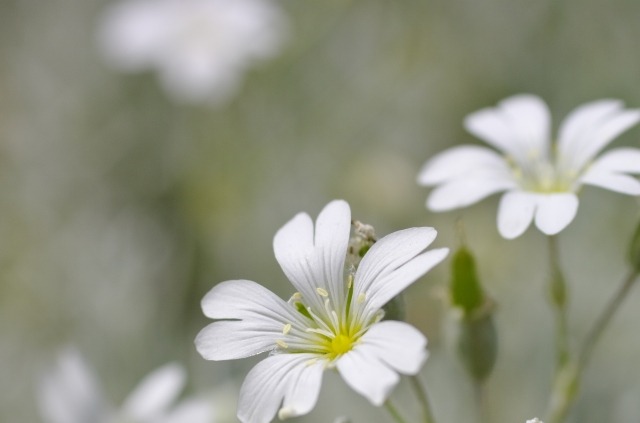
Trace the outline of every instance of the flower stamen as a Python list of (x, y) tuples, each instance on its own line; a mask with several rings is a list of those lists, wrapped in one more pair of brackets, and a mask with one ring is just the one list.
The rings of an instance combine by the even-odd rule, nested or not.
[(316, 290), (317, 294), (323, 297), (328, 297), (329, 294), (328, 291), (320, 287), (317, 287)]

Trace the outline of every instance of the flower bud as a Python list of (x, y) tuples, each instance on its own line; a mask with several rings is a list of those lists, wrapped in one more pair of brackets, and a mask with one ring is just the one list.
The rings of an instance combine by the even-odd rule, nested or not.
[(495, 364), (497, 355), (497, 334), (492, 315), (488, 314), (474, 319), (461, 319), (458, 337), (458, 351), (465, 367), (468, 372), (473, 379), (478, 382), (483, 382), (491, 373)]
[(494, 302), (485, 294), (478, 277), (474, 258), (471, 252), (466, 246), (461, 246), (452, 257), (452, 276), (449, 287), (449, 292), (451, 304), (459, 313), (457, 340), (457, 348), (462, 361), (469, 374), (476, 382), (481, 383), (489, 376), (494, 367), (497, 355), (497, 334), (493, 320)]
[(352, 220), (352, 233), (348, 245), (346, 262), (347, 266), (355, 269), (357, 267), (364, 256), (376, 241), (375, 230), (371, 225), (365, 224), (356, 220)]
[(475, 261), (470, 251), (465, 246), (461, 246), (452, 257), (452, 276), (450, 286), (450, 294), (451, 304), (462, 311), (466, 317), (483, 306), (486, 300), (485, 296), (477, 276), (476, 270)]
[(632, 266), (636, 272), (640, 272), (640, 223), (639, 223), (632, 238), (630, 245), (628, 258)]

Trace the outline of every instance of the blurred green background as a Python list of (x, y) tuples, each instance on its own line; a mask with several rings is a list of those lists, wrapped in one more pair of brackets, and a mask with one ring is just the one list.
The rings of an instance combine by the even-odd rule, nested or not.
[[(499, 304), (496, 320), (500, 339), (499, 361), (487, 387), (490, 422), (513, 423), (544, 414), (553, 365), (552, 320), (543, 292), (547, 269), (544, 237), (532, 229), (515, 241), (502, 240), (495, 229), (496, 196), (463, 211), (435, 215), (423, 207), (428, 191), (415, 185), (416, 174), (425, 160), (448, 146), (479, 142), (462, 129), (463, 116), (513, 94), (528, 92), (544, 97), (552, 110), (555, 127), (571, 109), (592, 99), (621, 98), (631, 107), (640, 107), (640, 2), (633, 0), (431, 0), (329, 0), (319, 1), (283, 0), (280, 4), (291, 20), (290, 37), (281, 55), (250, 70), (237, 96), (224, 107), (177, 106), (161, 91), (154, 74), (118, 74), (106, 68), (97, 48), (95, 30), (106, 0), (0, 1), (0, 353), (0, 422), (38, 422), (34, 393), (41, 373), (52, 366), (58, 349), (75, 344), (96, 369), (109, 397), (118, 403), (146, 373), (166, 362), (178, 359), (189, 367), (190, 392), (204, 392), (220, 385), (239, 385), (255, 359), (216, 363), (203, 361), (192, 346), (195, 335), (208, 322), (199, 309), (200, 298), (218, 281), (243, 278), (258, 281), (286, 298), (293, 292), (273, 256), (271, 241), (277, 229), (300, 210), (315, 216), (334, 197), (349, 200), (354, 218), (374, 225), (379, 236), (409, 226), (433, 226), (440, 231), (435, 246), (456, 246), (455, 221), (463, 215), (470, 247), (476, 252), (483, 282)], [(572, 294), (570, 309), (573, 341), (579, 341), (625, 272), (624, 252), (638, 217), (638, 200), (593, 188), (586, 188), (576, 220), (562, 233), (560, 242)], [(583, 423), (640, 422), (640, 335), (640, 289), (630, 297), (597, 351), (571, 421)], [(423, 371), (439, 423), (474, 423), (473, 390), (451, 346), (451, 317), (441, 297), (449, 272), (447, 261), (409, 289), (408, 320), (429, 336), (431, 356)], [(299, 422), (331, 422), (338, 414), (351, 416), (354, 422), (390, 421), (383, 410), (375, 410), (334, 375), (327, 374), (318, 406)], [(401, 384), (395, 394), (410, 413), (418, 413), (407, 385)], [(640, 132), (636, 127), (614, 144), (639, 146)]]

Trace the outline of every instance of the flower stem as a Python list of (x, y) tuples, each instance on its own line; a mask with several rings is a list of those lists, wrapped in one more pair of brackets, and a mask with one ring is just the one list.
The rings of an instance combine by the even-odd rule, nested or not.
[(478, 416), (478, 423), (489, 423), (488, 411), (486, 401), (485, 388), (483, 383), (475, 380), (474, 385), (474, 391)]
[(634, 269), (627, 275), (618, 291), (615, 295), (609, 302), (590, 330), (583, 345), (578, 358), (578, 370), (581, 372), (587, 366), (596, 345), (616, 312), (634, 284), (638, 277), (638, 271)]
[(590, 330), (575, 362), (568, 363), (557, 375), (554, 385), (550, 405), (550, 409), (548, 423), (563, 423), (566, 419), (579, 391), (580, 382), (581, 376), (588, 364), (595, 348), (602, 335), (607, 328), (615, 314), (638, 278), (639, 273), (637, 269), (633, 269), (625, 278), (621, 286), (614, 296), (607, 304), (603, 311), (596, 320), (593, 326)]
[(406, 423), (406, 421), (400, 414), (397, 409), (393, 404), (390, 399), (387, 399), (387, 400), (384, 404), (389, 413), (393, 418), (395, 422), (400, 423)]
[(550, 276), (548, 288), (549, 299), (554, 311), (555, 317), (556, 373), (570, 360), (570, 353), (568, 339), (568, 319), (567, 314), (568, 292), (563, 272), (560, 263), (559, 252), (556, 236), (548, 236), (549, 257), (550, 269)]
[(422, 409), (424, 423), (435, 423), (435, 422), (426, 390), (418, 376), (411, 376), (410, 379), (412, 386), (416, 393)]

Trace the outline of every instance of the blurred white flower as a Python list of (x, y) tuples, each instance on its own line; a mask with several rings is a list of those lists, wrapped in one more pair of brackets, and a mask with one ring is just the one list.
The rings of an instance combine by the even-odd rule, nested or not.
[(38, 404), (43, 420), (48, 423), (211, 423), (214, 411), (208, 399), (194, 398), (185, 400), (171, 407), (184, 387), (185, 381), (185, 371), (180, 365), (173, 363), (161, 367), (144, 378), (127, 398), (119, 409), (114, 408), (104, 399), (95, 376), (78, 352), (70, 348), (60, 354), (58, 367), (43, 377), (38, 387)]
[(535, 419), (526, 420), (528, 421), (525, 423), (545, 423), (543, 422), (537, 418), (533, 418)]
[(468, 116), (464, 122), (467, 130), (499, 150), (500, 154), (489, 148), (471, 145), (455, 147), (437, 155), (425, 164), (418, 177), (418, 183), (427, 186), (438, 186), (428, 198), (427, 207), (434, 211), (445, 211), (470, 205), (498, 192), (505, 191), (500, 203), (497, 221), (500, 234), (509, 239), (517, 237), (525, 231), (533, 220), (538, 228), (547, 235), (553, 235), (564, 229), (574, 218), (578, 208), (578, 192), (584, 183), (631, 195), (640, 195), (640, 182), (629, 174), (640, 174), (640, 148), (618, 148), (596, 157), (604, 147), (640, 120), (640, 110), (625, 110), (622, 102), (615, 100), (602, 100), (585, 104), (573, 111), (560, 125), (557, 144), (550, 145), (550, 115), (546, 104), (538, 97), (531, 95), (518, 95), (504, 100), (495, 108), (483, 109)]
[(153, 69), (157, 71), (162, 85), (175, 100), (188, 103), (223, 103), (236, 91), (247, 68), (255, 61), (272, 57), (278, 52), (284, 38), (286, 19), (278, 8), (269, 0), (123, 0), (109, 7), (102, 18), (99, 34), (99, 41), (107, 62), (116, 69), (132, 72)]
[(263, 423), (271, 421), (276, 412), (281, 419), (306, 414), (315, 406), (320, 389), (323, 370), (335, 367), (348, 385), (375, 405), (381, 406), (399, 379), (398, 373), (417, 374), (427, 356), (426, 338), (410, 324), (396, 321), (381, 321), (384, 314), (381, 307), (442, 260), (448, 253), (447, 248), (423, 252), (437, 236), (433, 228), (413, 228), (393, 233), (379, 240), (365, 255), (355, 273), (345, 276), (345, 262), (350, 233), (351, 211), (345, 201), (335, 201), (328, 204), (319, 215), (314, 228), (313, 220), (305, 213), (298, 214), (276, 233), (273, 242), (276, 259), (297, 291), (287, 303), (259, 284), (246, 280), (225, 281), (217, 285), (203, 298), (202, 307), (205, 314), (212, 319), (221, 319), (204, 328), (196, 338), (197, 349), (205, 359), (214, 360), (238, 359), (269, 351), (270, 355), (251, 369), (242, 386), (238, 406), (238, 418), (245, 423)]

